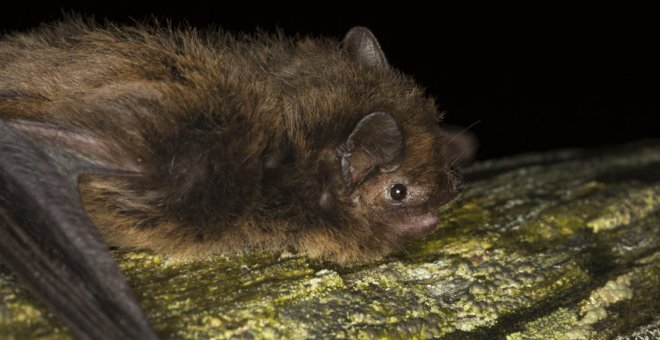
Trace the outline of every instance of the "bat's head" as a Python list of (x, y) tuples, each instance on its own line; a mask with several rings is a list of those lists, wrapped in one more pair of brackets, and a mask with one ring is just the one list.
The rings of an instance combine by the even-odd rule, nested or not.
[[(457, 197), (462, 189), (462, 180), (459, 174), (450, 167), (446, 144), (450, 140), (440, 129), (429, 127), (425, 129), (403, 129), (389, 113), (376, 112), (367, 115), (358, 123), (348, 137), (335, 150), (341, 170), (341, 177), (350, 206), (350, 213), (361, 218), (355, 218), (353, 223), (345, 227), (350, 229), (348, 233), (358, 245), (356, 256), (347, 260), (359, 260), (385, 254), (401, 246), (406, 240), (423, 236), (434, 230), (440, 221), (439, 208)], [(350, 245), (338, 258), (341, 263), (344, 255), (351, 256)], [(323, 194), (320, 204), (323, 209), (329, 200)]]
[(353, 202), (365, 215), (371, 215), (374, 224), (386, 227), (386, 232), (405, 238), (422, 235), (434, 229), (439, 222), (438, 208), (456, 197), (462, 189), (462, 183), (460, 175), (449, 167), (442, 143), (443, 139), (439, 130), (433, 129), (439, 134), (434, 135), (428, 131), (418, 131), (418, 135), (406, 137), (392, 116), (384, 112), (375, 112), (364, 117), (344, 142), (337, 148), (344, 182), (347, 187)]
[[(342, 139), (333, 150), (334, 164), (339, 170), (342, 188), (337, 193), (327, 189), (321, 193), (319, 204), (322, 209), (334, 214), (343, 214), (351, 216), (340, 241), (340, 251), (329, 256), (339, 258), (340, 262), (383, 255), (399, 247), (405, 240), (425, 235), (434, 230), (441, 218), (437, 209), (456, 198), (462, 189), (462, 178), (452, 167), (453, 163), (471, 153), (472, 142), (469, 135), (451, 134), (440, 127), (441, 116), (432, 100), (425, 97), (413, 82), (390, 67), (376, 39), (367, 28), (357, 27), (348, 32), (342, 46), (361, 68), (362, 73), (356, 79), (350, 92), (354, 108), (359, 111), (342, 131)], [(356, 85), (361, 79), (371, 77), (370, 73), (379, 74), (376, 81), (369, 82), (374, 88)], [(339, 199), (332, 199), (344, 196), (343, 206), (337, 209)], [(466, 142), (468, 148), (456, 143)]]

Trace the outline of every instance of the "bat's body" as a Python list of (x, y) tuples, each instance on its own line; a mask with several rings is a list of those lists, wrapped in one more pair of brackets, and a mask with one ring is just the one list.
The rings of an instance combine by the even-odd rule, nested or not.
[[(147, 248), (173, 255), (196, 257), (217, 253), (238, 253), (247, 249), (290, 250), (341, 263), (363, 261), (387, 254), (408, 238), (426, 233), (438, 223), (437, 208), (457, 196), (461, 184), (450, 168), (450, 160), (472, 151), (448, 147), (448, 142), (466, 142), (465, 138), (441, 131), (436, 106), (413, 81), (390, 67), (371, 32), (363, 28), (352, 29), (341, 44), (333, 41), (266, 36), (233, 38), (219, 32), (176, 31), (163, 28), (135, 27), (98, 28), (76, 21), (54, 25), (33, 33), (9, 37), (0, 43), (0, 128), (7, 132), (1, 143), (8, 158), (3, 155), (0, 201), (2, 232), (8, 235), (6, 244), (23, 249), (21, 230), (34, 235), (47, 228), (50, 233), (71, 232), (71, 238), (53, 241), (36, 240), (33, 254), (0, 253), (3, 259), (81, 336), (94, 336), (83, 323), (100, 322), (120, 329), (134, 321), (140, 331), (122, 336), (141, 337), (151, 333), (95, 230), (94, 224), (107, 243), (118, 246)], [(117, 320), (67, 319), (65, 307), (32, 274), (36, 271), (58, 271), (57, 267), (21, 267), (20, 262), (66, 247), (67, 242), (79, 242), (80, 235), (90, 235), (91, 241), (70, 244), (90, 258), (90, 266), (69, 258), (54, 259), (79, 271), (118, 280), (123, 295), (113, 300), (102, 297), (108, 288), (89, 280), (93, 298), (80, 304), (95, 305), (96, 311), (121, 315)], [(61, 191), (54, 201), (33, 203), (29, 197)], [(12, 168), (23, 156), (37, 175), (22, 176), (27, 169)], [(44, 211), (35, 221), (23, 218), (29, 210)], [(106, 272), (94, 269), (94, 260), (109, 266)], [(72, 218), (50, 220), (62, 210)], [(19, 210), (17, 197), (28, 199)], [(61, 274), (63, 283), (73, 279)], [(82, 204), (76, 195), (79, 188)]]

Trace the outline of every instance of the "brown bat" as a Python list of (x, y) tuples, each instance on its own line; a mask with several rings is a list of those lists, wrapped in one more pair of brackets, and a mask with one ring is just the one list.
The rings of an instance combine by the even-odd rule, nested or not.
[(454, 199), (461, 189), (461, 181), (452, 167), (473, 155), (475, 144), (473, 137), (441, 129), (441, 116), (434, 103), (414, 81), (389, 65), (374, 35), (364, 27), (351, 28), (342, 42), (306, 37), (291, 39), (278, 35), (232, 36), (219, 31), (180, 30), (156, 25), (103, 26), (73, 18), (26, 33), (5, 36), (0, 43), (0, 259), (81, 338), (157, 338), (110, 255), (106, 244), (130, 248), (146, 248), (174, 256), (198, 258), (216, 254), (237, 254), (247, 249), (273, 251), (289, 250), (341, 264), (366, 261), (386, 255), (408, 239), (429, 233), (438, 224), (438, 207)]

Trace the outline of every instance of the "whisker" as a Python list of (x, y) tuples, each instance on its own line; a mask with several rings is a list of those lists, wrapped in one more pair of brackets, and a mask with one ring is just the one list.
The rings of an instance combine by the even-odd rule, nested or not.
[(481, 120), (478, 120), (476, 121), (465, 128), (459, 132), (454, 135), (447, 143), (447, 144), (451, 144), (457, 137), (464, 133), (477, 124), (481, 122)]
[(450, 169), (454, 168), (455, 163), (459, 161), (465, 152), (464, 150), (463, 150), (450, 162), (449, 167)]
[(461, 175), (461, 174), (458, 168), (450, 168), (446, 173), (451, 175), (452, 174), (456, 174)]

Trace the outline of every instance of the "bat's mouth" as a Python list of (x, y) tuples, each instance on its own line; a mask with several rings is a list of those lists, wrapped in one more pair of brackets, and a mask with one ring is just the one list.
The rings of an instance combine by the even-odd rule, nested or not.
[(434, 230), (438, 224), (439, 220), (437, 212), (429, 212), (422, 215), (417, 215), (408, 217), (402, 226), (402, 235), (405, 237), (419, 237), (424, 235)]
[(399, 222), (397, 226), (401, 231), (402, 236), (409, 238), (414, 238), (423, 236), (435, 230), (439, 222), (438, 207), (446, 204), (456, 199), (462, 190), (462, 182), (460, 174), (456, 173), (448, 174), (447, 181), (447, 189), (442, 191), (442, 194), (436, 195), (423, 206), (419, 207), (406, 208), (407, 212)]
[(414, 209), (407, 208), (404, 214), (400, 210), (398, 216), (390, 224), (398, 230), (401, 236), (405, 238), (415, 238), (420, 237), (434, 230), (438, 224), (439, 218), (436, 209), (427, 210), (429, 209), (412, 208)]

